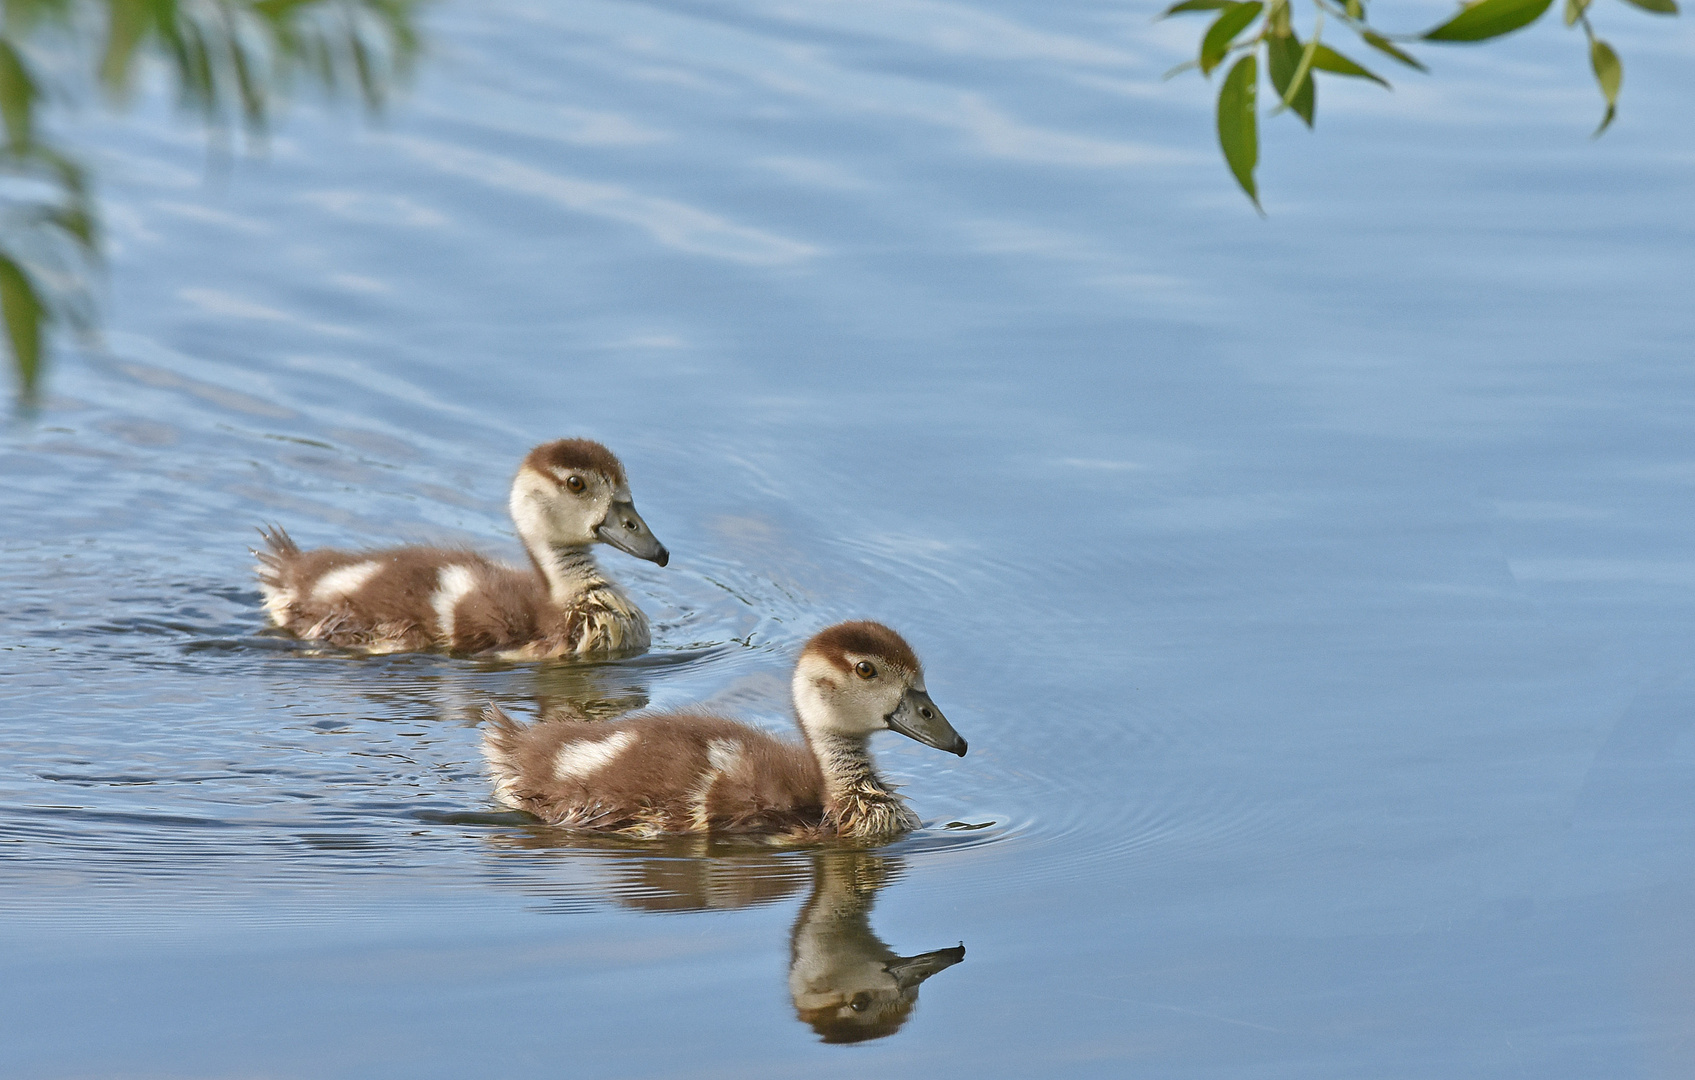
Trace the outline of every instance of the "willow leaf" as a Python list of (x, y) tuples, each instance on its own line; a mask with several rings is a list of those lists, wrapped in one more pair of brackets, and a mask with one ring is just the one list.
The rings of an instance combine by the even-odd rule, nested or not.
[(1367, 44), (1403, 64), (1422, 72), (1429, 71), (1419, 60), (1399, 48), (1377, 33), (1370, 31), (1364, 31), (1361, 36)]
[(1335, 74), (1371, 80), (1389, 89), (1388, 82), (1352, 60), (1321, 43), (1315, 51), (1311, 67)]
[(101, 79), (109, 92), (118, 96), (126, 94), (130, 87), (135, 54), (148, 32), (152, 17), (151, 4), (146, 0), (109, 0), (106, 43), (99, 67)]
[(1257, 18), (1263, 9), (1263, 4), (1257, 0), (1234, 4), (1220, 15), (1206, 32), (1201, 45), (1199, 61), (1203, 74), (1208, 74), (1224, 60), (1234, 39)]
[(39, 381), (42, 353), (42, 329), (46, 312), (30, 275), (20, 264), (5, 254), (0, 254), (0, 317), (3, 321), (23, 391), (26, 396), (33, 393)]
[(1295, 34), (1272, 35), (1266, 39), (1268, 75), (1280, 99), (1290, 100), (1289, 108), (1298, 114), (1310, 129), (1313, 125), (1316, 102), (1315, 84), (1309, 72), (1302, 80), (1303, 85), (1291, 96), (1289, 92), (1291, 80), (1298, 68), (1304, 47)]
[(1250, 54), (1239, 59), (1227, 74), (1220, 89), (1217, 112), (1217, 127), (1220, 144), (1227, 164), (1240, 186), (1261, 212), (1254, 173), (1258, 159), (1256, 100), (1258, 77), (1257, 57)]
[(3, 120), (9, 150), (15, 152), (31, 146), (34, 140), (33, 129), (34, 109), (39, 96), (39, 90), (22, 56), (10, 38), (0, 36), (0, 116)]
[(1603, 119), (1593, 135), (1598, 136), (1608, 128), (1616, 115), (1616, 105), (1622, 81), (1622, 64), (1615, 51), (1605, 42), (1599, 39), (1591, 39), (1590, 50), (1592, 66), (1606, 103), (1606, 108)]
[(1462, 9), (1458, 15), (1422, 35), (1427, 41), (1472, 42), (1485, 40), (1504, 35), (1534, 22), (1551, 6), (1552, 0), (1481, 0)]

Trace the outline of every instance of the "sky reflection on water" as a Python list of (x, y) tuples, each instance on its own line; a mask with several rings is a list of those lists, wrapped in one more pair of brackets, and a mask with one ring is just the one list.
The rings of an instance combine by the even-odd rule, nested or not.
[[(1594, 101), (1569, 34), (1540, 27), (1488, 54), (1445, 53), (1432, 79), (1326, 93), (1317, 134), (1270, 126), (1262, 178), (1270, 219), (1253, 218), (1213, 155), (1202, 87), (1157, 79), (1193, 42), (1136, 7), (1097, 4), (701, 3), (443, 5), (425, 83), (377, 130), (299, 110), (266, 158), (208, 177), (200, 144), (167, 116), (83, 119), (111, 204), (115, 253), (106, 347), (59, 363), (41, 419), (0, 443), (0, 739), (0, 1070), (11, 1076), (462, 1076), (513, 1070), (595, 1076), (1666, 1076), (1687, 1074), (1695, 950), (1692, 409), (1690, 33), (1685, 20), (1609, 32), (1630, 69), (1620, 123), (1591, 146)], [(969, 945), (891, 1035), (843, 1049), (795, 1018), (793, 932), (830, 890), (830, 856), (672, 853), (559, 844), (493, 812), (475, 745), (481, 705), (665, 708), (702, 700), (784, 731), (791, 654), (818, 626), (866, 615), (900, 628), (973, 751), (959, 762), (892, 737), (875, 749), (930, 828), (877, 853), (843, 935), (860, 975), (907, 951)], [(264, 636), (246, 548), (258, 523), (280, 520), (304, 545), (458, 541), (517, 557), (503, 503), (512, 466), (531, 444), (570, 433), (602, 438), (625, 459), (642, 512), (675, 556), (665, 570), (609, 553), (605, 562), (655, 620), (649, 657), (591, 668), (318, 654)]]

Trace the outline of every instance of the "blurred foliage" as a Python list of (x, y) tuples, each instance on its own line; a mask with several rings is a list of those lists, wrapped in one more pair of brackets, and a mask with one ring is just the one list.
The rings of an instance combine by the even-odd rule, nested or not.
[[(1201, 41), (1197, 59), (1174, 68), (1168, 77), (1193, 68), (1208, 76), (1233, 55), (1239, 56), (1225, 74), (1217, 100), (1217, 133), (1226, 164), (1257, 210), (1260, 206), (1255, 170), (1258, 162), (1258, 111), (1256, 102), (1261, 54), (1278, 103), (1272, 114), (1290, 111), (1310, 127), (1314, 124), (1317, 103), (1316, 80), (1319, 73), (1369, 80), (1388, 88), (1388, 81), (1321, 41), (1327, 17), (1354, 34), (1359, 42), (1380, 56), (1424, 73), (1426, 67), (1402, 46), (1424, 43), (1478, 43), (1504, 35), (1534, 23), (1552, 7), (1554, 0), (1479, 0), (1463, 5), (1455, 15), (1430, 30), (1412, 34), (1386, 34), (1369, 22), (1366, 0), (1312, 0), (1314, 20), (1311, 38), (1302, 42), (1295, 28), (1291, 0), (1178, 0), (1159, 17), (1208, 12), (1213, 18)], [(1598, 136), (1614, 121), (1623, 71), (1617, 52), (1596, 34), (1590, 19), (1591, 0), (1563, 0), (1563, 18), (1567, 27), (1582, 26), (1589, 59), (1605, 108), (1594, 135)], [(1644, 11), (1660, 15), (1678, 15), (1676, 0), (1621, 0)]]
[(372, 112), (381, 108), (390, 90), (408, 76), (421, 47), (416, 16), (422, 0), (0, 0), (0, 172), (0, 310), (23, 401), (31, 400), (41, 384), (48, 330), (57, 322), (85, 328), (93, 322), (88, 282), (101, 263), (100, 227), (85, 168), (55, 142), (48, 112), (74, 99), (78, 77), (99, 88), (113, 105), (127, 105), (140, 90), (164, 87), (217, 138), (243, 132), (249, 140), (263, 139), (279, 101), (301, 85), (333, 97), (357, 96)]

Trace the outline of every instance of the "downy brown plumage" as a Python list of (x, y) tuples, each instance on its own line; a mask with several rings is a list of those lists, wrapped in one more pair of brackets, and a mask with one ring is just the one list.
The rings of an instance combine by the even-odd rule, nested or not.
[(523, 727), (491, 704), (483, 744), (499, 802), (557, 825), (637, 836), (683, 833), (768, 834), (802, 842), (831, 837), (880, 840), (917, 828), (921, 821), (876, 773), (867, 742), (874, 731), (893, 730), (931, 746), (963, 756), (967, 747), (926, 693), (921, 665), (907, 643), (891, 629), (874, 622), (846, 622), (826, 629), (807, 642), (795, 667), (792, 686), (796, 716), (804, 741), (797, 744), (723, 717), (688, 713), (641, 715), (610, 723), (542, 722)]
[(457, 653), (494, 652), (513, 659), (641, 651), (651, 643), (647, 620), (622, 589), (602, 574), (589, 548), (603, 542), (664, 567), (669, 555), (636, 512), (622, 465), (604, 445), (585, 439), (566, 439), (538, 446), (525, 459), (512, 482), (509, 509), (532, 565), (527, 569), (498, 562), (466, 549), (415, 546), (378, 550), (300, 549), (280, 527), (262, 530), (268, 550), (256, 552), (260, 587), (272, 622), (302, 638), (373, 652), (400, 652), (439, 649)]

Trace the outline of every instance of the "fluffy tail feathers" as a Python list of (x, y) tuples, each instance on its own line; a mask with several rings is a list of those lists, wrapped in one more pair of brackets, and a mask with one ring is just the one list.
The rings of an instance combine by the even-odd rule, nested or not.
[(263, 582), (278, 588), (283, 587), (285, 564), (301, 554), (301, 549), (280, 525), (270, 524), (257, 529), (266, 546), (266, 550), (253, 549), (252, 553), (260, 561), (259, 574)]
[(526, 729), (495, 704), (491, 703), (483, 710), (484, 728), (481, 749), (494, 783), (493, 795), (496, 800), (506, 805), (518, 808), (513, 789), (519, 778), (519, 772), (515, 759), (519, 742)]
[(258, 530), (267, 550), (252, 549), (252, 553), (258, 561), (256, 571), (266, 610), (277, 626), (288, 626), (289, 610), (297, 597), (290, 581), (290, 564), (301, 555), (300, 549), (282, 527), (272, 524)]

